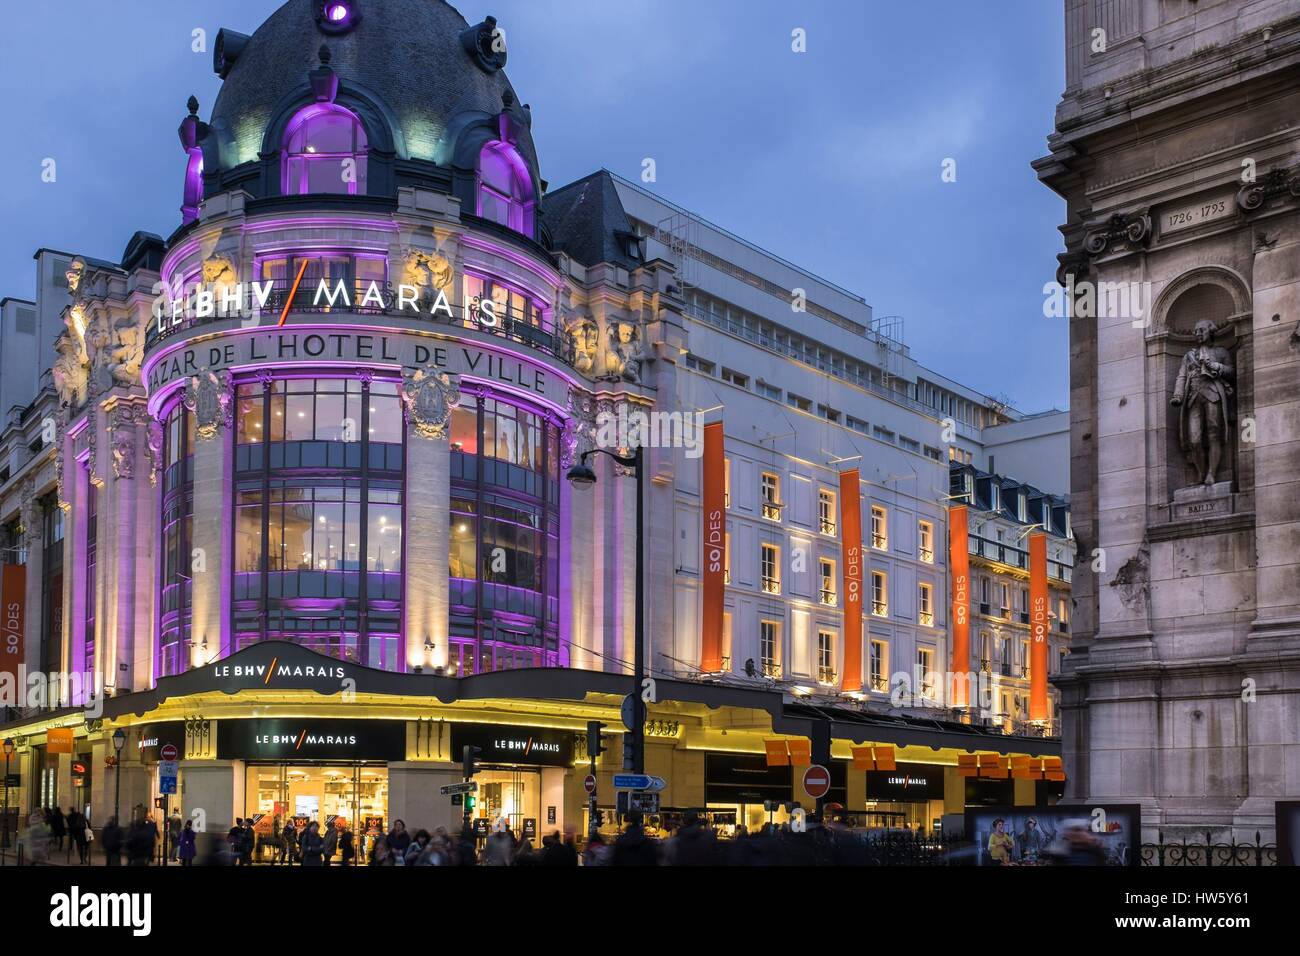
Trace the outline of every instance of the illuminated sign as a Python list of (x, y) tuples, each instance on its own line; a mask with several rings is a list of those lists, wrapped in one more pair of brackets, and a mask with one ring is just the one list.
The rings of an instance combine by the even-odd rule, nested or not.
[(406, 726), (404, 721), (277, 718), (273, 719), (219, 720), (217, 728), (217, 759), (325, 760), (329, 759), (402, 761), (406, 755)]
[(517, 727), (487, 724), (457, 723), (452, 726), (451, 740), (453, 757), (460, 756), (464, 746), (475, 746), (480, 748), (479, 762), (486, 764), (495, 762), (557, 766), (572, 766), (574, 758), (575, 732), (550, 728)]
[(844, 607), (843, 640), (844, 648), (844, 673), (842, 691), (853, 692), (862, 690), (862, 596), (863, 568), (860, 482), (858, 469), (840, 472), (842, 580)]
[(709, 674), (722, 670), (725, 574), (726, 563), (725, 469), (723, 425), (719, 422), (704, 426), (703, 479), (703, 545), (704, 559), (702, 586), (701, 670)]
[(969, 602), (969, 519), (967, 505), (951, 507), (949, 515), (949, 562), (952, 584), (952, 632), (950, 669), (953, 675), (950, 699), (953, 707), (966, 707), (970, 705), (970, 690), (967, 676), (970, 671)]

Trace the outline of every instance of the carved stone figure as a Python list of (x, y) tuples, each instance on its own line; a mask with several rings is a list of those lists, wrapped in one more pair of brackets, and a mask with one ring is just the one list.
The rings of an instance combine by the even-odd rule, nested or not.
[(231, 259), (221, 256), (213, 256), (204, 261), (202, 268), (202, 282), (217, 297), (218, 301), (226, 290), (238, 284), (238, 274)]
[(199, 440), (210, 440), (216, 437), (222, 425), (230, 425), (233, 404), (233, 387), (229, 372), (214, 373), (209, 369), (205, 369), (188, 380), (183, 398), (184, 406), (195, 414), (196, 434)]
[(84, 340), (85, 350), (89, 363), (89, 376), (88, 393), (93, 398), (111, 389), (115, 381), (113, 373), (111, 348), (112, 330), (106, 327), (106, 318), (101, 312), (87, 321)]
[(84, 261), (77, 259), (71, 263), (69, 268), (65, 273), (70, 294), (75, 301), (77, 297), (85, 267)]
[(621, 380), (636, 384), (641, 382), (641, 370), (645, 357), (640, 344), (639, 330), (635, 324), (627, 322), (613, 323), (611, 339), (606, 355), (606, 377), (613, 380)]
[(588, 319), (583, 318), (578, 320), (569, 327), (569, 334), (572, 340), (575, 370), (585, 375), (595, 376), (599, 342), (599, 331), (595, 323)]
[(459, 384), (453, 377), (430, 367), (413, 370), (404, 370), (401, 394), (408, 421), (413, 424), (418, 435), (427, 439), (445, 439), (448, 435), (452, 411), (460, 402)]
[(108, 352), (107, 365), (114, 384), (129, 387), (141, 385), (140, 372), (143, 359), (144, 341), (143, 331), (133, 316), (127, 315), (114, 320)]
[(58, 336), (55, 345), (57, 356), (52, 368), (52, 374), (61, 405), (75, 409), (80, 407), (86, 400), (89, 380), (89, 363), (80, 339), (70, 329)]
[(1232, 427), (1229, 400), (1234, 393), (1235, 368), (1230, 350), (1213, 345), (1216, 329), (1211, 320), (1201, 320), (1195, 326), (1194, 333), (1196, 344), (1184, 357), (1176, 379), (1170, 404), (1179, 409), (1179, 434), (1180, 444), (1199, 481), (1208, 486), (1215, 484), (1225, 449), (1230, 447), (1228, 436)]
[(452, 283), (453, 267), (446, 257), (436, 253), (430, 253), (419, 250), (410, 250), (406, 255), (402, 277), (402, 284), (422, 290), (418, 300), (422, 303), (432, 302), (436, 297), (438, 291), (449, 291)]

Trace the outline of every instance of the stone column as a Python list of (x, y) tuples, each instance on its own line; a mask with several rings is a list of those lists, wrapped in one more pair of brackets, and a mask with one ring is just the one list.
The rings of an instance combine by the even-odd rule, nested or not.
[[(179, 799), (183, 818), (195, 819), (195, 829), (201, 826), (211, 839), (222, 840), (232, 825), (234, 818), (244, 812), (244, 777), (242, 761), (216, 760), (184, 760), (180, 766), (181, 779)], [(200, 846), (200, 856), (204, 848)]]
[(191, 666), (200, 663), (193, 655), (206, 641), (208, 658), (225, 657), (232, 653), (229, 620), (231, 564), (230, 531), (231, 524), (232, 466), (230, 450), (230, 421), (223, 416), (214, 417), (196, 412), (197, 427), (193, 455), (194, 479), (193, 484), (194, 512), (190, 548), (192, 559), (192, 623), (189, 631)]
[(449, 798), (439, 795), (441, 786), (463, 782), (459, 764), (430, 761), (412, 761), (408, 762), (389, 762), (388, 767), (388, 818), (385, 822), (385, 829), (391, 828), (393, 820), (402, 819), (411, 831), (422, 828), (432, 831), (436, 826), (443, 826), (451, 833), (459, 833), (463, 822), (463, 808), (453, 806)]
[(601, 670), (600, 660), (594, 652), (597, 625), (593, 611), (593, 556), (597, 550), (594, 533), (591, 491), (584, 489), (575, 489), (564, 477), (561, 470), (560, 604), (562, 650), (567, 649), (569, 666), (578, 669)]
[(407, 421), (405, 504), (406, 511), (404, 577), (406, 667), (446, 668), (449, 658), (449, 620), (450, 456), (449, 433), (451, 413), (461, 399), (457, 380), (431, 367), (406, 372), (400, 391)]

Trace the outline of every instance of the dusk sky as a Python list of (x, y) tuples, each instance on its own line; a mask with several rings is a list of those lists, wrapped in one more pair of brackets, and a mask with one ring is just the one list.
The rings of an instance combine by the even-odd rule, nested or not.
[[(1029, 162), (1042, 154), (1063, 84), (1062, 4), (1057, 0), (912, 0), (904, 5), (890, 0), (469, 0), (456, 6), (471, 23), (493, 13), (508, 34), (510, 80), (532, 111), (542, 173), (553, 189), (601, 167), (638, 181), (645, 157), (656, 161), (658, 180), (647, 187), (707, 219), (859, 295), (880, 315), (904, 315), (907, 343), (919, 362), (974, 388), (1008, 395), (1024, 412), (1067, 406), (1067, 338), (1064, 320), (1043, 317), (1043, 285), (1054, 277), (1064, 205), (1034, 178)], [(32, 297), (35, 252), (42, 245), (116, 261), (136, 229), (168, 235), (178, 226), (184, 158), (175, 132), (193, 92), (207, 118), (220, 83), (211, 68), (211, 47), (221, 26), (250, 34), (279, 4), (274, 0), (141, 0), (123, 4), (62, 0), (58, 3), (10, 4), (0, 54), (0, 96), (6, 104), (9, 144), (0, 154), (0, 296)], [(807, 30), (807, 53), (791, 52), (791, 30)], [(57, 161), (57, 183), (40, 179), (45, 158)], [(957, 182), (940, 181), (946, 158), (956, 159)], [(207, 51), (191, 51), (194, 29), (207, 30)]]

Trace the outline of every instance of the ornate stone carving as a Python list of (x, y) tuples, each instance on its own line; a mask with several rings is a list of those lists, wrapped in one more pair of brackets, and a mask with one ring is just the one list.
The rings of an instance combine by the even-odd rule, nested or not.
[(1113, 214), (1103, 226), (1092, 230), (1087, 233), (1084, 240), (1084, 250), (1091, 256), (1099, 256), (1105, 253), (1112, 242), (1121, 241), (1133, 246), (1145, 246), (1150, 239), (1152, 232), (1152, 220), (1146, 212), (1129, 214)]
[(450, 292), (453, 276), (453, 266), (445, 256), (416, 249), (408, 249), (405, 255), (401, 283), (421, 290), (418, 300), (422, 308), (436, 300), (438, 291)]
[(1203, 318), (1194, 328), (1195, 345), (1184, 356), (1174, 383), (1170, 405), (1179, 409), (1179, 435), (1180, 445), (1199, 481), (1206, 486), (1215, 484), (1225, 451), (1229, 452), (1228, 471), (1231, 478), (1230, 434), (1232, 427), (1230, 400), (1234, 393), (1235, 369), (1232, 353), (1227, 349), (1213, 344), (1217, 329), (1212, 321)]
[(564, 428), (561, 458), (562, 469), (566, 470), (574, 464), (583, 453), (591, 450), (595, 443), (597, 405), (593, 395), (585, 390), (570, 388), (568, 395), (568, 405), (570, 417)]
[(40, 511), (33, 478), (28, 477), (21, 485), (19, 493), (20, 501), (20, 517), (24, 539), (29, 545), (33, 545), (41, 539), (41, 530)]
[(205, 260), (202, 267), (202, 281), (216, 296), (219, 300), (225, 290), (238, 284), (238, 276), (236, 268), (232, 260), (224, 256), (212, 256)]
[(199, 440), (210, 440), (216, 437), (221, 427), (231, 425), (233, 409), (233, 384), (229, 372), (214, 373), (209, 369), (205, 369), (197, 375), (190, 378), (186, 384), (183, 400), (185, 407), (194, 413), (196, 421), (196, 434)]
[(412, 370), (404, 370), (401, 395), (408, 422), (413, 425), (417, 434), (426, 439), (445, 439), (448, 435), (452, 411), (460, 402), (459, 382), (452, 376), (430, 367)]
[(147, 426), (147, 453), (150, 469), (150, 485), (156, 487), (158, 476), (162, 469), (163, 462), (164, 431), (162, 423), (147, 415), (146, 410)]
[(140, 411), (144, 413), (144, 419), (148, 418), (147, 410), (134, 404), (114, 406), (110, 419), (110, 446), (113, 459), (113, 468), (115, 479), (132, 479), (134, 475), (137, 425), (142, 424)]
[(608, 336), (609, 342), (605, 357), (605, 378), (611, 380), (620, 380), (636, 384), (641, 382), (642, 365), (646, 358), (641, 346), (639, 327), (634, 323), (622, 321), (609, 323)]
[(1243, 212), (1253, 212), (1261, 208), (1268, 200), (1278, 196), (1288, 195), (1293, 198), (1300, 198), (1300, 173), (1296, 169), (1280, 168), (1271, 170), (1253, 183), (1243, 186), (1236, 195), (1236, 203)]
[(113, 321), (109, 341), (106, 365), (109, 371), (113, 384), (130, 388), (141, 385), (141, 366), (143, 359), (144, 331), (134, 316), (128, 314)]
[(89, 375), (90, 364), (81, 338), (74, 328), (68, 328), (57, 338), (55, 345), (57, 355), (52, 368), (52, 373), (61, 406), (74, 409), (82, 407), (88, 395)]
[(572, 344), (573, 363), (576, 371), (593, 378), (597, 373), (597, 362), (599, 347), (599, 329), (592, 320), (585, 318), (578, 318), (566, 328)]
[(82, 278), (85, 268), (85, 262), (79, 259), (74, 259), (65, 273), (70, 296), (76, 301), (80, 287)]
[(1149, 546), (1144, 542), (1136, 554), (1123, 564), (1113, 577), (1110, 586), (1115, 588), (1121, 601), (1130, 611), (1140, 614), (1145, 612), (1148, 606), (1150, 593), (1149, 554)]

